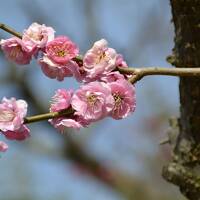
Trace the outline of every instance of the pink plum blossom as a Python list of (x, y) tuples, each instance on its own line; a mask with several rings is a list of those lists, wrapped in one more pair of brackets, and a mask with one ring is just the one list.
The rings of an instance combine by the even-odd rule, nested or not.
[(64, 36), (60, 36), (47, 43), (46, 49), (46, 53), (49, 59), (56, 64), (63, 65), (67, 64), (70, 60), (78, 55), (79, 51), (79, 50), (76, 44), (71, 41), (68, 37)]
[(0, 104), (0, 130), (4, 132), (7, 131), (14, 131), (20, 129), (20, 128), (24, 121), (24, 117), (26, 116), (27, 110), (27, 103), (23, 100), (17, 100), (14, 98), (8, 99), (4, 97)]
[(29, 137), (30, 137), (30, 130), (26, 127), (28, 126), (22, 125), (21, 126), (18, 130), (12, 131), (9, 130), (4, 132), (2, 130), (2, 133), (7, 139), (12, 140), (18, 140), (20, 141), (25, 139)]
[(40, 49), (45, 47), (47, 43), (48, 42), (54, 39), (54, 34), (55, 32), (53, 28), (52, 27), (48, 27), (43, 24), (44, 25), (41, 25), (37, 23), (32, 23), (29, 27), (28, 29), (24, 30), (24, 31), (23, 35), (22, 40), (28, 49), (33, 50), (35, 48), (40, 48)]
[(127, 63), (125, 62), (122, 55), (120, 54), (118, 54), (116, 60), (116, 66), (124, 67), (128, 67)]
[(112, 82), (114, 82), (119, 80), (123, 80), (126, 78), (124, 76), (117, 71), (113, 72), (111, 72), (101, 77), (100, 80), (107, 83)]
[[(126, 62), (127, 61), (124, 61), (123, 57), (120, 53), (119, 55), (118, 53), (116, 61), (116, 66), (120, 67), (124, 67), (127, 68), (128, 66)], [(133, 75), (127, 75), (129, 74), (123, 76), (128, 79), (129, 78)]]
[(134, 112), (136, 105), (135, 91), (135, 87), (125, 80), (117, 80), (119, 81), (109, 83), (113, 97), (115, 102), (114, 106), (110, 115), (115, 119), (121, 119), (126, 117), (132, 112)]
[(8, 149), (8, 145), (2, 141), (0, 141), (0, 152), (4, 152)]
[(76, 45), (70, 40), (66, 37), (64, 36), (60, 36), (49, 42), (46, 47), (46, 53), (44, 53), (43, 57), (39, 59), (39, 63), (41, 66), (41, 68), (45, 75), (52, 79), (56, 78), (57, 80), (61, 81), (66, 77), (70, 77), (74, 75), (77, 79), (80, 79), (79, 65), (74, 61), (71, 59), (78, 55), (78, 51), (79, 51)]
[(12, 37), (12, 38), (5, 40), (1, 40), (0, 43), (1, 47), (7, 58), (8, 59), (18, 64), (23, 65), (29, 64), (31, 60), (32, 56), (34, 52), (29, 50), (26, 46), (22, 41), (22, 40), (16, 37)]
[[(48, 121), (53, 125), (53, 126), (62, 132), (63, 132), (66, 127), (71, 128), (80, 129), (81, 127), (85, 127), (88, 123), (80, 117), (76, 115), (72, 114), (70, 115), (52, 119)], [(61, 111), (70, 107), (72, 95), (74, 93), (70, 90), (61, 89), (57, 90), (55, 94), (52, 98), (52, 102), (50, 107), (50, 111), (53, 112), (57, 112)]]
[(87, 77), (90, 78), (95, 78), (102, 75), (107, 73), (110, 72), (115, 69), (116, 65), (117, 54), (115, 50), (111, 48), (108, 48), (108, 45), (106, 40), (104, 39), (102, 39), (94, 43), (93, 47), (89, 50), (86, 53), (83, 59), (83, 67), (84, 69), (87, 73)]
[(72, 90), (68, 90), (70, 91), (63, 89), (58, 89), (55, 94), (52, 98), (50, 109), (51, 112), (54, 112), (61, 111), (61, 110), (69, 108), (71, 103), (71, 99), (73, 92)]
[(61, 132), (65, 132), (63, 131), (67, 128), (73, 128), (79, 130), (79, 129), (87, 126), (88, 124), (89, 126), (89, 122), (85, 120), (81, 117), (77, 115), (71, 115), (71, 116), (67, 118), (68, 117), (64, 117), (56, 118), (48, 121), (51, 123), (51, 124)]
[(79, 67), (77, 63), (71, 60), (66, 63), (68, 64), (63, 65), (57, 64), (53, 62), (48, 58), (46, 54), (44, 54), (44, 56), (38, 61), (44, 74), (48, 77), (52, 79), (57, 79), (59, 81), (64, 81), (62, 80), (66, 77), (70, 77), (74, 75), (77, 75), (75, 76), (79, 77)]
[(80, 87), (72, 97), (72, 101), (71, 102), (72, 108), (76, 111), (75, 114), (82, 116), (85, 120), (92, 121), (96, 121), (108, 115), (108, 114), (112, 109), (114, 105), (114, 100), (111, 94), (111, 90), (110, 89), (105, 83), (101, 82), (91, 82), (87, 84)]

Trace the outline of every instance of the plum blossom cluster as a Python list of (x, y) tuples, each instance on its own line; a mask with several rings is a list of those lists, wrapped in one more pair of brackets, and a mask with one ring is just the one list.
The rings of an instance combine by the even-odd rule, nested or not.
[[(22, 38), (14, 37), (0, 41), (1, 48), (8, 59), (20, 65), (26, 65), (30, 63), (33, 58), (37, 59), (39, 65), (43, 73), (48, 77), (62, 82), (67, 77), (73, 77), (78, 81), (84, 84), (76, 91), (64, 89), (58, 89), (52, 99), (50, 109), (50, 113), (55, 112), (62, 112), (68, 110), (72, 110), (71, 114), (63, 115), (55, 118), (53, 117), (49, 121), (53, 126), (62, 132), (68, 127), (78, 129), (86, 127), (92, 123), (107, 117), (111, 117), (116, 120), (125, 118), (135, 110), (136, 103), (135, 94), (135, 86), (128, 82), (128, 75), (121, 74), (117, 71), (117, 67), (128, 67), (122, 56), (116, 52), (116, 50), (108, 46), (108, 42), (104, 39), (97, 41), (83, 56), (79, 55), (79, 49), (77, 45), (66, 36), (55, 36), (55, 31), (52, 27), (48, 27), (34, 22), (30, 27), (23, 32)], [(13, 98), (9, 99), (3, 98), (0, 108), (0, 129), (2, 134), (8, 139), (22, 140), (30, 136), (29, 130), (24, 124), (24, 120), (27, 110), (27, 103), (22, 100), (17, 100)], [(5, 151), (7, 147), (6, 143), (0, 142), (0, 151)]]
[[(126, 117), (135, 110), (135, 91), (133, 86), (129, 82), (122, 78), (120, 74), (118, 74), (118, 77), (105, 79), (107, 81), (96, 81), (92, 82), (82, 85), (79, 89), (74, 92), (74, 94), (72, 90), (61, 89), (57, 90), (55, 94), (52, 99), (52, 103), (50, 108), (50, 112), (54, 112), (63, 111), (67, 109), (72, 109), (73, 113), (69, 115), (49, 120), (51, 124), (62, 132), (66, 127), (69, 127), (79, 129), (83, 127), (87, 127), (90, 123), (95, 122), (102, 119), (106, 117), (111, 117), (115, 119), (122, 119)], [(117, 73), (112, 75), (117, 76)]]
[(0, 43), (2, 49), (8, 59), (20, 65), (25, 65), (29, 64), (32, 58), (36, 58), (42, 70), (47, 77), (61, 81), (66, 77), (70, 77), (74, 76), (78, 82), (88, 82), (98, 80), (102, 77), (113, 71), (118, 66), (127, 67), (126, 63), (123, 59), (121, 55), (116, 52), (113, 48), (109, 48), (106, 40), (102, 39), (94, 43), (93, 47), (89, 50), (88, 50), (81, 60), (80, 58), (79, 49), (75, 43), (65, 36), (59, 36), (55, 37), (55, 31), (52, 27), (48, 27), (37, 23), (33, 23), (30, 27), (23, 32), (22, 38), (14, 37), (5, 40), (1, 40)]

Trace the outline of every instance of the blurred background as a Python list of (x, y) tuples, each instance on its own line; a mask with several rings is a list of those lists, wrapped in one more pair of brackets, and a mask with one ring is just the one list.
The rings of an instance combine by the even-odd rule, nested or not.
[[(80, 131), (67, 130), (65, 134), (60, 134), (46, 122), (41, 122), (29, 125), (32, 137), (23, 142), (7, 141), (10, 147), (7, 153), (0, 156), (0, 200), (84, 200), (184, 200), (176, 187), (165, 182), (161, 176), (162, 166), (170, 160), (170, 149), (168, 145), (159, 146), (159, 141), (165, 138), (168, 125), (168, 118), (172, 116), (178, 116), (179, 111), (178, 88), (178, 79), (173, 77), (150, 76), (145, 78), (136, 84), (137, 108), (133, 115), (123, 120), (117, 121), (110, 119), (106, 119), (94, 124), (88, 128)], [(24, 0), (7, 0), (1, 2), (0, 11), (0, 22), (5, 23), (20, 32), (34, 22), (54, 27), (57, 35), (66, 35), (79, 45), (82, 55), (97, 40), (104, 38), (109, 41), (109, 45), (123, 55), (129, 66), (145, 67), (154, 66), (171, 67), (165, 60), (173, 47), (173, 25), (171, 21), (171, 9), (168, 0), (53, 0), (34, 0), (30, 1)], [(62, 82), (49, 79), (43, 75), (35, 60), (29, 66), (16, 66), (5, 59), (4, 55), (0, 51), (0, 98), (13, 96), (27, 100), (29, 107), (29, 115), (43, 113), (48, 111), (49, 101), (55, 90), (59, 88), (77, 88), (78, 84), (71, 77)], [(9, 34), (0, 29), (0, 38), (10, 38)], [(2, 135), (0, 140), (4, 140)]]

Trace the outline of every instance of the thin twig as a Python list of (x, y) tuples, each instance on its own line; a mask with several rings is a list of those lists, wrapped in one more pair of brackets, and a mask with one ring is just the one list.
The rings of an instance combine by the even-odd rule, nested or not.
[(22, 34), (16, 31), (8, 26), (4, 24), (0, 23), (0, 28), (9, 33), (21, 39), (22, 38)]
[(159, 75), (176, 76), (182, 77), (185, 76), (190, 77), (195, 76), (199, 76), (200, 78), (200, 68), (165, 68), (157, 67), (139, 68), (133, 68), (129, 67), (129, 68), (118, 67), (119, 72), (123, 73), (124, 74), (132, 74), (132, 77), (128, 80), (133, 84), (140, 80), (144, 77), (150, 75)]
[(69, 116), (73, 114), (74, 112), (75, 111), (71, 108), (67, 109), (66, 109), (62, 111), (57, 112), (53, 112), (37, 115), (32, 116), (28, 117), (25, 117), (24, 120), (24, 124), (32, 123), (40, 121), (45, 120), (56, 118), (65, 116)]
[[(200, 68), (162, 68), (158, 67), (142, 68), (124, 68), (118, 67), (118, 70), (124, 74), (133, 74), (133, 76), (128, 80), (133, 84), (135, 83), (144, 77), (148, 75), (159, 75), (178, 76), (200, 76)], [(25, 118), (25, 123), (30, 123), (39, 121), (53, 118), (60, 117), (64, 115), (72, 114), (74, 112), (66, 110), (66, 113), (58, 112), (49, 113), (38, 115), (33, 116)]]

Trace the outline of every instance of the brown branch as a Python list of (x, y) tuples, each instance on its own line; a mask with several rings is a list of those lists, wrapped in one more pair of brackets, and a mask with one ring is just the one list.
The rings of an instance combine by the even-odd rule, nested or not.
[[(162, 68), (158, 67), (140, 68), (130, 68), (132, 67), (127, 68), (121, 67), (117, 67), (117, 70), (123, 74), (130, 74), (134, 75), (128, 80), (132, 83), (134, 83), (140, 80), (145, 76), (150, 75), (159, 75), (178, 76), (199, 76), (200, 74), (200, 68)], [(4, 24), (0, 23), (0, 28), (9, 33), (19, 38), (22, 38), (22, 34), (16, 31), (8, 26)], [(78, 62), (80, 62), (82, 61), (82, 57), (81, 56), (77, 56), (74, 60)]]
[[(126, 67), (128, 68), (122, 67), (117, 67), (117, 71), (118, 71), (123, 74), (127, 74), (132, 75), (129, 79), (129, 82), (133, 84), (142, 79), (143, 77), (151, 75), (160, 75), (177, 76), (181, 77), (186, 76), (200, 76), (200, 68), (166, 68), (156, 67), (140, 68)], [(71, 109), (60, 112), (54, 112), (43, 114), (27, 117), (25, 119), (24, 123), (31, 123), (43, 120), (45, 120), (68, 115), (73, 113), (72, 109), (70, 108)], [(11, 28), (4, 24), (0, 24), (0, 28), (9, 33), (17, 37), (22, 38), (22, 35)], [(80, 55), (73, 59), (77, 62), (82, 62), (82, 58)]]
[(200, 76), (200, 68), (165, 68), (157, 67), (139, 68), (128, 68), (118, 67), (118, 71), (124, 74), (131, 74), (133, 75), (129, 80), (132, 84), (135, 83), (143, 78), (143, 77), (151, 75), (159, 75), (176, 76), (182, 77), (185, 76)]
[(37, 115), (36, 115), (24, 118), (24, 124), (32, 123), (45, 120), (56, 118), (64, 116), (69, 116), (74, 113), (74, 110), (72, 108), (68, 108), (70, 109), (66, 109), (58, 112), (53, 112)]
[[(129, 79), (129, 83), (130, 82), (133, 84), (141, 79), (146, 76), (151, 75), (160, 75), (179, 76), (200, 76), (200, 68), (161, 68), (157, 67), (143, 68), (126, 68), (118, 67), (118, 69), (121, 73), (126, 74), (133, 74), (133, 76)], [(44, 120), (55, 118), (75, 113), (74, 112), (71, 108), (60, 112), (54, 112), (48, 113), (32, 116), (25, 118), (25, 123), (31, 123)]]
[(4, 24), (0, 23), (0, 28), (9, 33), (21, 39), (22, 38), (22, 34), (16, 31), (8, 26)]
[[(178, 76), (180, 77), (185, 76), (200, 76), (200, 68), (162, 68), (158, 67), (140, 68), (136, 68), (130, 67), (126, 68), (122, 67), (117, 67), (117, 69), (120, 73), (125, 74), (130, 74), (134, 75), (128, 80), (132, 83), (134, 83), (140, 80), (145, 76), (152, 75), (159, 75)], [(0, 23), (0, 28), (9, 33), (17, 37), (22, 38), (22, 34), (16, 31), (8, 26), (4, 24)], [(82, 61), (82, 57), (80, 55), (73, 59), (77, 62), (81, 62)]]

